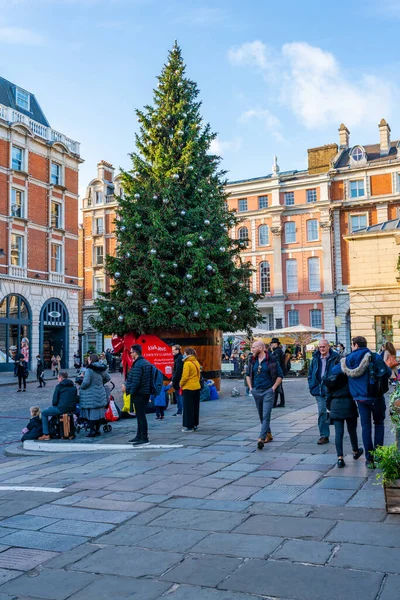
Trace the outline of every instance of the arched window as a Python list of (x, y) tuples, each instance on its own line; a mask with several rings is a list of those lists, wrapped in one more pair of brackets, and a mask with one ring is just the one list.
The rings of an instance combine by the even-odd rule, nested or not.
[(31, 332), (31, 310), (28, 303), (22, 296), (15, 294), (11, 294), (0, 300), (0, 371), (8, 370), (12, 370), (14, 366), (14, 360), (17, 350), (22, 351), (28, 362), (31, 358), (29, 354), (29, 347)]
[(260, 225), (258, 229), (259, 246), (262, 246), (269, 245), (269, 229), (268, 225)]
[(265, 293), (269, 293), (270, 291), (270, 266), (268, 262), (266, 261), (262, 261), (259, 266), (260, 280), (260, 293), (264, 294)]
[(249, 244), (249, 235), (248, 228), (246, 227), (241, 227), (240, 229), (239, 227), (238, 234), (239, 240), (240, 240), (245, 243), (246, 248)]

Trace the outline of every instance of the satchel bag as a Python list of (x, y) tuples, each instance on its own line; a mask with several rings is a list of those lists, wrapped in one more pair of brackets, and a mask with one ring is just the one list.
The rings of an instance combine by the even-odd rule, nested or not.
[(399, 364), (399, 362), (396, 357), (392, 355), (388, 355), (388, 356), (385, 362), (387, 366), (391, 369), (392, 369), (398, 366)]

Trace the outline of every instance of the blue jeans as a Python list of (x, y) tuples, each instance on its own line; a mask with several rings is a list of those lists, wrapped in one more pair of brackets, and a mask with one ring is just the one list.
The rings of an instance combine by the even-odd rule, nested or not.
[(179, 394), (179, 391), (175, 391), (174, 393), (176, 401), (177, 407), (177, 414), (181, 415), (183, 412), (183, 396)]
[(264, 440), (266, 437), (267, 433), (271, 433), (270, 424), (271, 414), (274, 401), (274, 393), (271, 388), (264, 390), (257, 390), (253, 388), (251, 392), (254, 398), (256, 406), (259, 416), (261, 424), (261, 429), (259, 437)]
[(327, 420), (326, 402), (326, 398), (322, 396), (315, 396), (318, 408), (318, 425), (320, 437), (325, 437), (329, 438), (330, 434), (329, 424)]
[[(379, 446), (383, 446), (384, 440), (384, 423), (386, 406), (384, 398), (380, 398), (373, 400), (363, 400), (357, 401), (359, 411), (362, 430), (362, 435), (363, 443), (367, 461), (372, 459), (370, 452)], [(371, 416), (374, 423), (374, 444), (372, 440), (372, 429)]]
[(62, 414), (58, 408), (53, 406), (42, 411), (42, 423), (43, 435), (49, 435), (49, 422), (48, 417), (56, 416)]

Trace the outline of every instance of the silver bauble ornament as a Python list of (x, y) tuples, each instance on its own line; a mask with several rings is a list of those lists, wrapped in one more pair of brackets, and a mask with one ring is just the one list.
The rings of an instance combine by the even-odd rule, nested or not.
[(161, 123), (159, 123), (156, 125), (157, 129), (161, 129), (162, 127)]
[(151, 302), (153, 303), (151, 304), (157, 304), (158, 303), (158, 299), (157, 298), (153, 298)]
[(192, 171), (194, 168), (192, 165), (189, 165), (188, 168), (188, 170)]
[(105, 313), (106, 312), (108, 311), (108, 307), (106, 305), (104, 308)]
[(169, 199), (168, 198), (164, 198), (163, 200), (163, 204), (165, 204), (165, 205), (169, 203)]
[(210, 225), (210, 222), (207, 218), (206, 220), (205, 218), (204, 223), (206, 226)]
[(216, 289), (216, 293), (219, 294), (221, 293), (221, 289)]
[(186, 211), (184, 210), (183, 210), (180, 212), (181, 216), (185, 216), (186, 215)]
[(235, 320), (237, 320), (237, 315), (233, 315), (233, 320), (237, 321)]
[(212, 265), (207, 265), (206, 267), (207, 271), (212, 271), (213, 269)]
[(153, 200), (157, 200), (158, 198), (158, 196), (157, 195), (153, 195)]
[(208, 295), (209, 293), (209, 292), (206, 288), (204, 291), (204, 295)]
[(115, 307), (113, 306), (111, 306), (110, 309), (111, 311), (115, 311)]
[(249, 299), (252, 303), (253, 302), (255, 301), (253, 297), (251, 296), (250, 295)]
[(148, 308), (147, 307), (143, 307), (142, 310), (143, 313), (147, 313), (148, 312)]
[(131, 257), (131, 253), (129, 252), (128, 251), (125, 255), (126, 258), (130, 258)]
[(166, 291), (165, 294), (166, 297), (170, 297), (170, 295), (171, 295), (169, 291)]
[(199, 311), (194, 311), (193, 314), (194, 317), (197, 318), (199, 317)]
[(198, 188), (197, 191), (198, 193), (202, 193), (203, 192), (202, 188)]
[(220, 252), (225, 252), (226, 248), (222, 246), (220, 247), (219, 248)]
[(123, 315), (119, 315), (118, 317), (118, 321), (121, 322), (124, 320), (124, 316)]
[(172, 221), (171, 224), (172, 227), (176, 227), (177, 226), (177, 222), (176, 221)]
[(173, 263), (172, 267), (173, 265), (173, 268), (177, 269), (175, 268), (178, 268), (178, 264), (177, 263)]
[(232, 309), (228, 307), (226, 310), (227, 313), (230, 314), (232, 313)]
[(182, 306), (186, 304), (184, 303), (186, 303), (184, 299), (181, 298), (179, 301), (180, 305), (182, 305)]
[(239, 285), (239, 287), (243, 288), (244, 287), (244, 283), (242, 282), (241, 282), (237, 285)]
[(180, 179), (179, 178), (179, 174), (176, 173), (172, 175), (172, 178), (176, 180)]
[(182, 117), (185, 118), (187, 117), (187, 113), (183, 112), (185, 113), (182, 113)]
[(126, 230), (126, 226), (123, 225), (120, 227), (120, 231), (124, 232)]
[(189, 281), (190, 280), (194, 277), (189, 273), (187, 275), (186, 273), (186, 277)]
[(161, 273), (160, 276), (160, 278), (165, 278), (165, 274), (163, 273)]
[(173, 134), (170, 134), (169, 137), (170, 140), (174, 139), (173, 138)]
[(180, 130), (176, 133), (179, 133), (177, 134), (181, 136), (184, 135), (184, 131), (182, 130)]
[(141, 194), (138, 193), (134, 194), (134, 198), (137, 199), (141, 198), (140, 197), (140, 195)]
[(209, 313), (206, 313), (205, 316), (206, 319), (209, 319), (210, 317)]
[(227, 232), (229, 231), (229, 229), (226, 225), (222, 228)]
[(153, 248), (150, 250), (150, 253), (154, 255), (157, 254), (157, 250)]
[(130, 290), (128, 290), (126, 294), (127, 294), (127, 296), (131, 297), (133, 294), (134, 293)]
[(114, 276), (115, 278), (119, 278), (121, 275), (121, 273), (119, 272), (115, 272)]
[(204, 241), (204, 237), (203, 236), (199, 236), (199, 241), (203, 242)]
[(141, 223), (137, 223), (136, 222), (135, 227), (139, 229), (140, 227), (141, 229), (142, 224)]
[(182, 82), (178, 82), (177, 86), (178, 84), (178, 87), (182, 87), (183, 85), (183, 83)]
[(192, 247), (193, 245), (194, 244), (190, 241), (187, 241), (186, 244), (187, 247)]

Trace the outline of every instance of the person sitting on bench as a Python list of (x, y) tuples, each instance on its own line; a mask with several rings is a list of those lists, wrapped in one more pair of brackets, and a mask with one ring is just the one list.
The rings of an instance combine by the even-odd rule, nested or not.
[(50, 440), (49, 429), (49, 417), (75, 412), (78, 399), (77, 391), (73, 381), (68, 378), (68, 372), (64, 371), (60, 371), (58, 377), (59, 382), (53, 393), (52, 406), (42, 411), (42, 421), (43, 435), (37, 439), (41, 441), (46, 441)]

